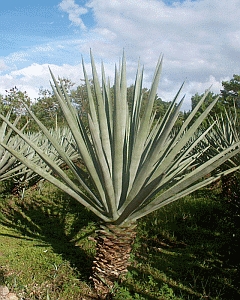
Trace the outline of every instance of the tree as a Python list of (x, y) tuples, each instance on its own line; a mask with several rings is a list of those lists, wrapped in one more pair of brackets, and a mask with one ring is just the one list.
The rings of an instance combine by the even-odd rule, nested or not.
[[(58, 102), (53, 92), (48, 90), (49, 89), (40, 89), (39, 92), (39, 97), (33, 104), (32, 102), (31, 108), (35, 115), (44, 123), (46, 127), (51, 128), (55, 128), (55, 129), (60, 126), (64, 126), (65, 120)], [(64, 78), (59, 78), (58, 82), (62, 81), (61, 82), (61, 83), (69, 94), (71, 93), (71, 89), (74, 84), (70, 79)], [(30, 129), (34, 131), (39, 130), (37, 126), (32, 125)]]
[(233, 107), (233, 103), (237, 107), (235, 108), (240, 109), (240, 75), (233, 75), (233, 78), (229, 81), (224, 81), (223, 80), (222, 85), (224, 89), (221, 90), (221, 94), (223, 103), (229, 106), (229, 107)]
[(0, 111), (4, 114), (10, 111), (11, 109), (11, 120), (13, 120), (17, 117), (21, 116), (21, 118), (18, 123), (19, 128), (25, 125), (28, 121), (29, 120), (27, 111), (25, 108), (23, 103), (29, 105), (31, 104), (31, 100), (26, 91), (23, 92), (20, 90), (15, 86), (9, 90), (6, 90), (6, 95), (0, 97), (1, 104), (0, 105)]
[[(61, 126), (64, 122), (64, 119), (60, 107), (56, 98), (54, 94), (48, 90), (40, 90), (39, 92), (40, 96), (36, 101), (36, 102), (32, 104), (31, 108), (32, 110), (39, 119), (44, 123), (46, 127), (51, 128), (55, 128), (61, 124)], [(31, 129), (33, 131), (38, 131), (38, 127), (36, 124), (32, 124)]]
[[(71, 159), (51, 133), (47, 129), (27, 107), (29, 113), (69, 168), (69, 172), (65, 173), (43, 150), (31, 141), (10, 122), (2, 116), (1, 117), (16, 133), (30, 145), (54, 172), (57, 176), (53, 176), (2, 142), (2, 145), (28, 167), (67, 193), (98, 216), (101, 221), (101, 226), (97, 240), (97, 253), (94, 261), (92, 278), (100, 299), (105, 299), (110, 293), (115, 281), (126, 274), (132, 245), (136, 234), (137, 220), (154, 211), (190, 193), (215, 181), (223, 175), (232, 172), (234, 168), (217, 172), (213, 176), (203, 177), (239, 152), (240, 142), (234, 144), (213, 156), (204, 160), (205, 152), (209, 149), (202, 142), (211, 129), (212, 125), (199, 134), (195, 134), (199, 127), (216, 103), (217, 99), (210, 103), (193, 123), (195, 116), (206, 98), (208, 93), (201, 99), (185, 121), (179, 130), (173, 130), (178, 117), (183, 99), (177, 103), (181, 88), (167, 110), (163, 117), (155, 122), (154, 105), (161, 71), (162, 59), (158, 61), (152, 84), (147, 100), (147, 105), (143, 104), (142, 81), (143, 72), (139, 66), (137, 71), (132, 101), (130, 106), (127, 99), (126, 63), (124, 55), (120, 69), (115, 71), (114, 93), (112, 98), (111, 90), (102, 69), (102, 88), (98, 77), (93, 57), (91, 56), (94, 92), (93, 94), (83, 62), (83, 68), (89, 104), (88, 124), (83, 123), (64, 86), (58, 84), (52, 73), (54, 93), (63, 112), (76, 144), (76, 150), (81, 158), (84, 168), (73, 163)], [(201, 163), (197, 163), (200, 156), (204, 156)], [(197, 147), (202, 151), (193, 151)]]
[[(70, 96), (72, 100), (72, 102), (74, 106), (77, 110), (81, 118), (84, 123), (87, 123), (87, 118), (89, 111), (89, 104), (88, 99), (87, 86), (85, 80), (85, 79), (80, 80), (83, 82), (75, 89), (71, 90)], [(94, 92), (92, 80), (88, 80), (90, 81), (88, 82), (92, 91), (93, 92)]]
[(2, 114), (6, 114), (8, 111), (9, 110), (4, 103), (4, 96), (0, 94), (0, 111)]
[[(237, 112), (238, 115), (240, 112), (240, 76), (238, 75), (233, 75), (233, 78), (229, 81), (223, 81), (222, 84), (223, 88), (220, 95), (219, 99), (217, 103), (212, 110), (210, 115), (213, 117), (216, 116), (223, 116), (224, 120), (227, 121), (226, 115), (227, 117), (226, 110), (231, 113), (234, 114)], [(218, 95), (211, 92), (209, 92), (205, 102), (200, 109), (198, 114), (199, 114), (206, 109), (204, 108), (216, 98), (218, 97)], [(200, 94), (196, 93), (191, 99), (191, 109), (195, 109), (194, 108), (200, 100), (202, 98), (203, 94), (198, 95)], [(208, 126), (207, 121), (205, 121), (205, 125)]]
[[(163, 101), (156, 93), (154, 103), (153, 110), (155, 113), (155, 119), (157, 120), (163, 117), (167, 110), (170, 104), (170, 102), (167, 102)], [(127, 99), (130, 110), (132, 107), (132, 103), (134, 99), (135, 87), (132, 83), (127, 89)], [(148, 100), (150, 92), (150, 90), (146, 88), (142, 88), (141, 94), (142, 96), (142, 111), (141, 113), (143, 114), (145, 105), (148, 105)]]
[[(199, 109), (198, 113), (196, 114), (195, 118), (201, 114), (206, 108), (210, 103), (214, 102), (217, 97), (218, 99), (216, 105), (215, 105), (210, 113), (211, 116), (220, 115), (225, 112), (225, 108), (222, 102), (220, 97), (212, 92), (208, 92), (208, 93), (204, 102)], [(204, 93), (200, 95), (197, 92), (191, 99), (191, 110), (193, 110), (197, 105), (204, 95)], [(205, 121), (203, 125), (208, 126), (207, 123), (207, 121)]]

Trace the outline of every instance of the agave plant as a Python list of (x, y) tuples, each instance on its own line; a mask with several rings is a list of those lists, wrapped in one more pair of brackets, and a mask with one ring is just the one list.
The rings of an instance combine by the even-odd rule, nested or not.
[(191, 113), (178, 131), (173, 130), (176, 121), (183, 101), (184, 97), (178, 102), (181, 86), (163, 118), (155, 122), (153, 107), (162, 68), (162, 58), (158, 60), (146, 106), (142, 101), (142, 92), (143, 70), (139, 65), (137, 70), (133, 97), (130, 104), (127, 99), (127, 88), (126, 63), (124, 54), (119, 69), (115, 66), (114, 96), (110, 91), (110, 83), (106, 78), (103, 64), (100, 83), (93, 57), (91, 54), (92, 76), (94, 93), (90, 87), (87, 73), (83, 61), (82, 63), (88, 94), (89, 107), (88, 124), (83, 123), (69, 97), (62, 83), (58, 84), (51, 72), (53, 83), (52, 87), (74, 138), (76, 146), (76, 153), (80, 156), (83, 163), (83, 167), (76, 165), (56, 139), (35, 116), (27, 107), (30, 114), (71, 172), (67, 174), (46, 153), (5, 118), (1, 117), (41, 158), (57, 176), (52, 175), (39, 165), (25, 157), (3, 142), (2, 146), (10, 152), (29, 168), (67, 193), (98, 216), (102, 221), (97, 240), (97, 251), (93, 266), (92, 278), (96, 289), (101, 298), (105, 299), (113, 286), (115, 280), (126, 274), (131, 247), (135, 237), (137, 220), (154, 211), (179, 199), (233, 171), (239, 167), (234, 167), (201, 180), (206, 175), (239, 152), (240, 143), (235, 143), (211, 157), (198, 163), (200, 157), (204, 157), (205, 153), (209, 146), (201, 142), (212, 129), (212, 125), (200, 134), (195, 134), (202, 122), (216, 103), (217, 99), (207, 107), (205, 111), (193, 122), (195, 115), (207, 96), (207, 92)]
[[(20, 165), (24, 166), (18, 160), (2, 147), (0, 145), (0, 181), (5, 179), (7, 178), (6, 174), (9, 170), (14, 168)], [(3, 142), (9, 145), (11, 145), (11, 147), (15, 149), (20, 146), (21, 147), (20, 145), (23, 141), (16, 136), (12, 137), (12, 129), (8, 130), (7, 125), (4, 121), (1, 125), (0, 130), (0, 142)], [(9, 110), (5, 118), (9, 121), (11, 116), (11, 110)], [(17, 117), (14, 122), (15, 127), (20, 118), (18, 117)]]
[[(25, 186), (30, 180), (34, 179), (35, 184), (41, 177), (23, 164), (14, 156), (4, 148), (0, 145), (0, 181), (6, 180), (12, 178), (17, 185)], [(32, 160), (37, 164), (44, 163), (36, 153), (36, 151), (32, 148), (22, 139), (17, 135), (12, 135), (13, 130), (7, 128), (7, 123), (3, 122), (0, 128), (0, 141), (6, 144), (11, 148), (19, 152), (30, 160)], [(71, 158), (71, 159), (76, 160), (80, 158), (76, 153), (76, 148), (74, 147), (74, 143), (71, 132), (68, 128), (60, 128), (56, 130), (52, 129), (50, 130), (51, 134), (55, 136), (58, 141), (65, 149), (65, 150)], [(64, 163), (63, 162), (56, 151), (51, 145), (44, 135), (43, 136), (40, 132), (36, 133), (27, 132), (28, 139), (32, 140), (33, 142), (39, 146), (60, 165)], [(5, 118), (9, 121), (11, 116), (11, 110), (9, 110)], [(16, 126), (21, 117), (17, 117), (14, 122), (14, 125)], [(23, 131), (27, 124), (20, 130)], [(45, 165), (46, 170), (50, 168)], [(44, 166), (42, 164), (42, 169)]]
[[(223, 150), (236, 143), (240, 141), (239, 128), (239, 121), (237, 111), (235, 106), (233, 103), (233, 110), (226, 110), (220, 115), (216, 115), (209, 119), (209, 124), (213, 122), (216, 124), (211, 132), (207, 137), (207, 142), (210, 146), (211, 151), (211, 155), (215, 155)], [(239, 172), (234, 172), (226, 176), (222, 176), (221, 180), (222, 196), (230, 201), (235, 201), (239, 202), (238, 197), (239, 184), (238, 183)], [(221, 170), (225, 170), (229, 168), (240, 166), (240, 157), (239, 153), (233, 157), (229, 159), (222, 165), (220, 167)]]
[[(219, 152), (240, 141), (239, 128), (239, 122), (237, 113), (235, 105), (233, 105), (233, 110), (229, 111), (225, 110), (224, 114), (216, 115), (209, 120), (209, 124), (214, 122), (216, 124), (213, 129), (211, 133), (207, 136), (207, 140), (210, 145), (213, 150), (214, 148), (215, 153)], [(227, 161), (224, 165), (225, 168), (240, 165), (240, 155), (236, 155)]]
[[(11, 179), (15, 182), (14, 190), (16, 190), (21, 193), (23, 198), (24, 196), (25, 189), (30, 186), (37, 184), (42, 178), (42, 177), (24, 164), (19, 161), (16, 157), (12, 156), (10, 152), (6, 151), (4, 148), (2, 149), (3, 153), (2, 158), (0, 162), (0, 181)], [(23, 156), (46, 171), (51, 173), (52, 169), (41, 159), (35, 150), (31, 147), (18, 135), (11, 137), (8, 134), (7, 144), (8, 146), (18, 152)], [(64, 128), (50, 129), (50, 134), (53, 135), (58, 142), (73, 161), (77, 161), (80, 159), (75, 147), (73, 137), (71, 132), (68, 128), (62, 127)], [(47, 155), (60, 166), (64, 166), (64, 163), (59, 156), (56, 150), (45, 136), (39, 132), (36, 133), (28, 132), (25, 134), (29, 140), (31, 140), (36, 146), (40, 147), (45, 153)], [(4, 125), (8, 125), (5, 122)]]

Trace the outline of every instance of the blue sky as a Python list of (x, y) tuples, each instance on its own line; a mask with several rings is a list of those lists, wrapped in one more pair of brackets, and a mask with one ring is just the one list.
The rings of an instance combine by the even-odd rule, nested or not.
[[(84, 33), (79, 30), (78, 26), (72, 25), (68, 18), (68, 14), (61, 10), (59, 6), (60, 1), (46, 0), (48, 1), (23, 1), (11, 0), (2, 2), (0, 14), (0, 33), (1, 39), (0, 52), (0, 56), (4, 58), (8, 61), (9, 67), (13, 59), (16, 67), (24, 67), (30, 63), (48, 63), (59, 64), (63, 63), (63, 55), (65, 63), (74, 63), (72, 55), (68, 55), (63, 51), (56, 52), (56, 47), (63, 42), (81, 38)], [(83, 18), (86, 26), (91, 27), (94, 22), (89, 13)], [(22, 56), (22, 60), (17, 61), (16, 55)], [(78, 61), (81, 55), (79, 52)]]
[(202, 93), (211, 85), (214, 92), (218, 93), (221, 87), (221, 81), (231, 79), (233, 74), (240, 74), (240, 0), (219, 1), (215, 0), (185, 0), (178, 1), (162, 0), (74, 0), (10, 0), (1, 2), (0, 19), (0, 94), (14, 86), (27, 91), (32, 98), (36, 98), (40, 87), (49, 88), (49, 75), (48, 66), (50, 66), (56, 76), (67, 77), (78, 85), (82, 77), (81, 64), (81, 56), (86, 62), (88, 67), (90, 47), (98, 64), (103, 60), (108, 74), (112, 78), (114, 71), (114, 63), (118, 62), (124, 47), (127, 59), (129, 84), (133, 81), (135, 72), (139, 57), (141, 62), (145, 67), (145, 85), (149, 86), (156, 62), (160, 54), (164, 54), (163, 74), (158, 93), (165, 100), (170, 101), (183, 81), (187, 78), (184, 90), (186, 96), (185, 109), (189, 108), (191, 95)]
[[(18, 1), (10, 0), (8, 1), (4, 1), (1, 5), (0, 17), (1, 39), (1, 55), (6, 55), (14, 51), (26, 50), (26, 48), (32, 45), (37, 44), (42, 42), (45, 43), (59, 35), (59, 29), (58, 27), (63, 21), (61, 17), (61, 13), (57, 10), (58, 1)], [(64, 21), (64, 34), (66, 34), (68, 24)]]

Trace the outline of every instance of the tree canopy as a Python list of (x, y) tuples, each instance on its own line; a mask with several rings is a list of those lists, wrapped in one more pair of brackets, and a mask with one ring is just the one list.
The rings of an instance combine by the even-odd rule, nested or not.
[[(12, 119), (19, 115), (22, 117), (19, 126), (26, 123), (29, 119), (28, 113), (24, 107), (23, 103), (27, 104), (38, 118), (49, 128), (61, 127), (65, 125), (65, 120), (56, 97), (53, 92), (47, 89), (40, 89), (38, 98), (34, 100), (29, 97), (26, 91), (21, 91), (16, 86), (6, 91), (6, 95), (0, 95), (0, 111), (5, 115), (10, 108), (12, 109)], [(220, 98), (210, 113), (211, 116), (225, 114), (225, 109), (228, 111), (233, 111), (236, 107), (237, 114), (240, 115), (240, 75), (236, 75), (234, 74), (232, 79), (222, 82), (223, 89), (221, 89), (219, 95), (212, 92), (209, 92), (204, 103), (199, 110), (196, 119), (205, 109), (211, 103), (218, 97)], [(75, 87), (75, 85), (70, 79), (64, 78), (60, 79), (61, 83), (67, 91), (70, 97), (72, 102), (77, 109), (83, 121), (86, 120), (89, 109), (89, 106), (87, 98), (87, 90), (86, 83), (84, 79), (81, 80), (80, 84)], [(155, 117), (156, 120), (162, 118), (169, 106), (170, 102), (163, 101), (156, 93), (154, 105)], [(180, 126), (204, 95), (204, 90), (202, 94), (196, 93), (191, 99), (191, 107), (189, 112), (180, 112), (178, 121), (177, 121), (175, 126)], [(133, 100), (134, 90), (134, 85), (130, 85), (127, 89), (127, 99), (130, 107)], [(146, 88), (143, 88), (143, 102), (146, 106), (150, 90)], [(37, 131), (38, 129), (34, 123), (35, 122), (30, 122), (27, 128), (31, 131)], [(92, 80), (90, 78), (89, 83), (94, 95), (94, 89)], [(113, 93), (114, 85), (110, 89), (113, 98)]]

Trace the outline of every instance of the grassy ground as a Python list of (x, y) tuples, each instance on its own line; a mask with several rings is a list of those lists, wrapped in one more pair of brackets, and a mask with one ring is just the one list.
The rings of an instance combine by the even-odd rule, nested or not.
[[(211, 191), (205, 190), (175, 203), (158, 212), (153, 213), (139, 222), (138, 229), (138, 234), (133, 250), (131, 267), (124, 282), (116, 285), (116, 289), (114, 299), (124, 300), (145, 299), (179, 299), (240, 299), (239, 262), (235, 257), (239, 250), (239, 227), (237, 228), (228, 204), (222, 200)], [(2, 184), (0, 192), (0, 284), (6, 283), (10, 290), (15, 292), (25, 300), (63, 300), (94, 299), (92, 284), (89, 278), (91, 274), (91, 264), (94, 257), (95, 249), (94, 237), (98, 221), (92, 214), (75, 201), (59, 191), (48, 183), (44, 183), (42, 189), (31, 189), (26, 192), (24, 200), (8, 193)]]

